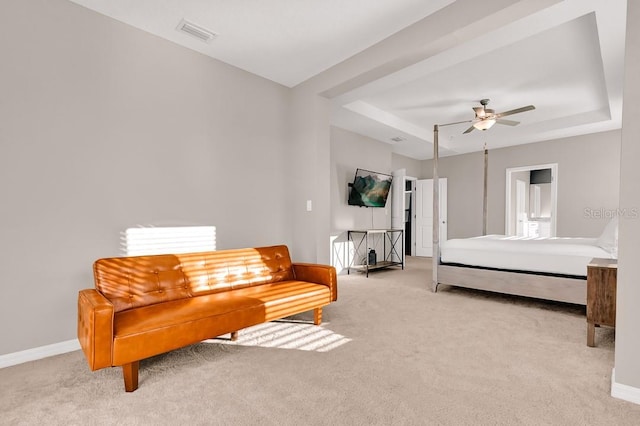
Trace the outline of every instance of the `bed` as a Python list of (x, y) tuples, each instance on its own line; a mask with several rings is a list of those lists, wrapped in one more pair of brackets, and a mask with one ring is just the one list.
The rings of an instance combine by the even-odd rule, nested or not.
[(613, 219), (607, 226), (599, 238), (527, 238), (498, 235), (490, 235), (465, 239), (454, 239), (443, 242), (440, 246), (440, 253), (435, 280), (436, 286), (443, 284), (571, 303), (586, 305), (586, 286), (587, 264), (594, 258), (617, 258), (617, 220)]
[[(464, 251), (458, 253), (458, 257), (451, 257), (450, 248), (460, 243), (451, 241), (440, 242), (440, 206), (438, 165), (439, 161), (439, 127), (456, 124), (434, 125), (433, 152), (433, 221), (432, 290), (437, 291), (439, 285), (442, 284), (577, 304), (586, 305), (586, 283), (587, 265), (593, 257), (617, 258), (618, 226), (617, 216), (612, 218), (599, 238), (562, 239), (558, 238), (526, 242), (522, 239), (491, 236), (474, 239), (487, 244), (475, 248), (457, 247)], [(483, 230), (486, 230), (487, 196), (487, 172), (488, 152), (485, 146), (483, 221)], [(475, 264), (478, 258), (488, 260), (487, 264)], [(565, 265), (570, 267), (566, 270), (556, 268)], [(476, 260), (470, 260), (473, 256), (471, 252), (476, 252)], [(478, 241), (473, 241), (471, 245), (476, 245)], [(445, 255), (441, 256), (444, 248)], [(501, 245), (501, 249), (494, 248)]]

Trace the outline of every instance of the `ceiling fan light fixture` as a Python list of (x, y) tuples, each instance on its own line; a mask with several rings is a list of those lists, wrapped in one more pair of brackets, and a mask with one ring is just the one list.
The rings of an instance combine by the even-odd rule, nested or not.
[(496, 122), (496, 119), (493, 118), (489, 119), (481, 120), (473, 124), (473, 127), (477, 129), (478, 130), (487, 130), (491, 128)]

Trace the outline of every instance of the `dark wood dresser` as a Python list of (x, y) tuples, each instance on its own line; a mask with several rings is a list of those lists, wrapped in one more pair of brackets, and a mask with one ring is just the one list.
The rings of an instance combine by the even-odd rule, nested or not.
[(595, 326), (606, 326), (615, 327), (616, 315), (616, 296), (617, 274), (617, 259), (593, 258), (587, 267), (587, 345), (591, 347), (595, 346)]

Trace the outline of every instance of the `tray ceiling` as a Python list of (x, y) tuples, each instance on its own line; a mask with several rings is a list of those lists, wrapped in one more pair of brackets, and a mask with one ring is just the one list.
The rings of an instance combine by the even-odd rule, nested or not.
[[(472, 119), (481, 98), (490, 98), (489, 106), (498, 112), (533, 104), (536, 110), (508, 117), (521, 123), (515, 127), (496, 125), (486, 132), (476, 131), (462, 135), (468, 124), (444, 127), (440, 131), (441, 156), (482, 150), (485, 142), (490, 149), (621, 128), (626, 1), (566, 0), (549, 0), (547, 8), (536, 2), (538, 10), (489, 31), (481, 32), (465, 42), (402, 69), (394, 71), (331, 98), (331, 124), (392, 145), (393, 152), (417, 159), (431, 158), (432, 125)], [(170, 0), (70, 0), (76, 3), (163, 38), (289, 87), (293, 87), (326, 71), (396, 33), (452, 4), (453, 0), (426, 1), (420, 0), (314, 1), (308, 0), (228, 1)], [(175, 30), (183, 18), (215, 33), (217, 37), (207, 43)], [(529, 0), (502, 2), (524, 7), (532, 4)]]

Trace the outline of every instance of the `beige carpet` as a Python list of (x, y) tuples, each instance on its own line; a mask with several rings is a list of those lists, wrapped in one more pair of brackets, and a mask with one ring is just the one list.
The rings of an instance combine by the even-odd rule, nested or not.
[[(605, 327), (596, 331), (597, 348), (587, 348), (584, 307), (542, 302), (446, 287), (435, 294), (426, 289), (430, 274), (430, 259), (409, 258), (407, 268), (375, 272), (368, 279), (359, 274), (339, 277), (339, 301), (326, 308), (321, 329), (302, 322), (274, 323), (243, 332), (237, 344), (222, 340), (202, 343), (142, 362), (139, 389), (131, 395), (124, 392), (120, 368), (90, 372), (80, 351), (0, 370), (0, 424), (21, 425), (59, 424), (69, 425), (154, 424), (213, 425), (522, 425), (640, 425), (640, 406), (610, 397), (610, 378), (614, 357), (614, 331)], [(300, 315), (297, 320), (311, 320), (311, 315)]]

